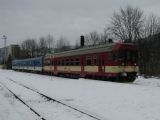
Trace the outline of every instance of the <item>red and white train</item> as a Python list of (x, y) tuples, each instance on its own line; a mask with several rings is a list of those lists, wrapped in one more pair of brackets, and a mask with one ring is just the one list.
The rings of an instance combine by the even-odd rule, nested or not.
[(77, 49), (63, 52), (55, 53), (50, 55), (46, 55), (43, 59), (43, 66), (42, 71), (45, 73), (53, 74), (54, 75), (71, 77), (80, 78), (78, 77), (85, 78), (102, 79), (106, 80), (122, 82), (132, 82), (135, 80), (137, 73), (139, 70), (139, 68), (137, 64), (138, 60), (138, 53), (137, 46), (133, 44), (129, 43), (107, 43), (109, 44), (100, 45), (89, 47), (84, 47)]

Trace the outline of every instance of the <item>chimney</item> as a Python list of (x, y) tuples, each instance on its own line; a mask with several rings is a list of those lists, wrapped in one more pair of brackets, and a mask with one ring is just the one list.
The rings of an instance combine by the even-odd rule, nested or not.
[(113, 43), (113, 40), (109, 38), (108, 41), (109, 43)]
[(82, 34), (80, 37), (80, 46), (83, 47), (84, 45), (84, 36)]

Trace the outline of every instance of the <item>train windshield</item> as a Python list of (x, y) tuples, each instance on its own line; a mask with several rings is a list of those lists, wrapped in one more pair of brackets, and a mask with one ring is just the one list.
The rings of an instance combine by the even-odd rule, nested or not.
[(137, 51), (130, 50), (128, 49), (123, 49), (125, 50), (120, 50), (116, 53), (116, 57), (118, 61), (125, 62), (125, 63), (128, 62), (132, 62), (137, 63), (138, 58), (138, 54)]

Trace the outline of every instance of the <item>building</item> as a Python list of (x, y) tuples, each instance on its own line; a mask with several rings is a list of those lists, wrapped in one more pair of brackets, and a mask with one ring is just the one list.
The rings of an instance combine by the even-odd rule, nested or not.
[(4, 48), (0, 48), (0, 64), (2, 64), (4, 59)]
[(10, 45), (6, 47), (6, 55), (5, 52), (5, 48), (0, 48), (0, 64), (3, 64), (4, 60), (5, 60), (6, 63), (10, 58), (11, 60), (14, 59), (19, 58), (20, 54), (20, 49), (19, 45)]

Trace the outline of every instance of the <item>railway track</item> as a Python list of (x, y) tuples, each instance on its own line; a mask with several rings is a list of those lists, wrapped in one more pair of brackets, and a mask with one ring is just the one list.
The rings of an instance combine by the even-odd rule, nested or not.
[[(62, 102), (61, 101), (54, 98), (48, 96), (40, 92), (39, 91), (29, 87), (10, 78), (9, 77), (5, 77), (6, 79), (14, 83), (15, 84), (16, 84), (22, 87), (35, 93), (36, 94), (40, 95), (42, 98), (48, 101), (52, 101), (51, 102), (59, 104), (65, 107), (66, 108), (72, 109), (74, 111), (79, 112), (79, 113), (88, 117), (90, 118), (88, 119), (95, 120), (106, 120), (106, 119), (96, 115), (92, 113), (81, 110), (75, 107)], [(41, 117), (42, 120), (48, 120), (45, 118), (40, 116), (43, 116), (39, 114), (41, 113), (39, 113), (24, 102), (24, 100), (22, 100), (22, 99), (17, 96), (19, 95), (17, 95), (12, 91), (7, 88), (15, 97), (28, 107), (30, 107), (31, 110), (40, 117)]]
[(28, 108), (31, 110), (29, 111), (32, 111), (36, 116), (37, 114), (38, 118), (40, 118), (42, 120), (48, 120), (46, 119), (43, 117), (41, 117), (43, 116), (39, 114), (41, 113), (39, 113), (29, 105), (22, 99), (11, 90), (5, 85), (1, 82), (0, 83), (0, 84), (6, 88), (12, 95), (24, 105)]

